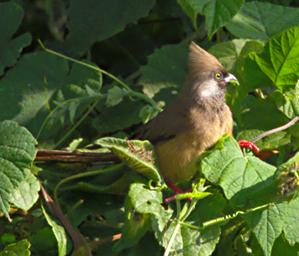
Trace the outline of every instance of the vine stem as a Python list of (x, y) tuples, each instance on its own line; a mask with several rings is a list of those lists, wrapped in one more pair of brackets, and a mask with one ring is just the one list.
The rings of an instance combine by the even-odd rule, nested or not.
[(245, 215), (249, 213), (265, 209), (272, 206), (272, 203), (268, 203), (268, 204), (261, 205), (253, 208), (251, 208), (245, 211), (236, 211), (235, 213), (227, 215), (204, 222), (201, 226), (197, 226), (187, 223), (183, 222), (179, 223), (184, 226), (188, 227), (192, 229), (198, 230), (200, 231), (207, 227), (226, 222), (226, 221), (234, 219), (238, 217), (238, 216)]
[(287, 129), (292, 126), (296, 124), (297, 121), (299, 121), (299, 116), (297, 116), (292, 119), (292, 120), (285, 124), (281, 126), (264, 132), (259, 135), (253, 139), (252, 140), (253, 144), (254, 143), (270, 135), (284, 130)]
[(37, 40), (41, 48), (46, 52), (69, 61), (86, 67), (90, 69), (101, 73), (105, 75), (113, 80), (123, 87), (123, 88), (127, 90), (127, 91), (130, 96), (138, 98), (146, 102), (152, 106), (155, 110), (160, 112), (162, 109), (158, 107), (156, 102), (155, 101), (144, 94), (133, 90), (124, 82), (112, 74), (105, 70), (91, 64), (85, 63), (87, 62), (80, 61), (71, 57), (65, 55), (50, 49), (46, 48), (46, 47), (42, 42), (41, 40)]

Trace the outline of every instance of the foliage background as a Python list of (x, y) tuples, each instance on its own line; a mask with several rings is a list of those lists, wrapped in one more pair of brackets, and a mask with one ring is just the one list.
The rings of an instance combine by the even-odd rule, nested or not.
[[(140, 125), (153, 117), (178, 94), (185, 77), (189, 42), (193, 40), (219, 58), (229, 71), (238, 77), (240, 85), (229, 88), (227, 100), (234, 114), (234, 134), (236, 138), (251, 139), (264, 131), (284, 124), (299, 114), (299, 0), (248, 1), (240, 0), (85, 0), (16, 0), (0, 2), (0, 120), (14, 120), (26, 130), (13, 122), (2, 122), (0, 126), (1, 158), (0, 206), (4, 216), (0, 221), (0, 247), (11, 255), (53, 255), (71, 253), (72, 242), (63, 229), (42, 207), (38, 194), (39, 179), (60, 204), (71, 222), (84, 236), (87, 244), (93, 247), (93, 255), (207, 255), (297, 255), (299, 238), (298, 213), (299, 203), (296, 197), (298, 163), (297, 156), (299, 132), (298, 124), (258, 142), (259, 148), (272, 152), (267, 164), (248, 153), (244, 157), (233, 139), (224, 139), (221, 145), (207, 155), (200, 167), (207, 183), (212, 185), (208, 190), (212, 195), (201, 200), (194, 200), (197, 204), (191, 215), (183, 217), (182, 208), (191, 209), (191, 204), (182, 202), (181, 212), (175, 203), (166, 209), (162, 207), (161, 183), (152, 188), (149, 184), (149, 178), (159, 180), (156, 168), (138, 160), (137, 171), (124, 165), (82, 164), (33, 163), (36, 154), (35, 147), (51, 149), (92, 149), (102, 147), (115, 150), (116, 145), (125, 156), (128, 151), (121, 140), (96, 140), (102, 137), (127, 138)], [(206, 228), (201, 227), (204, 222), (230, 215), (231, 221), (222, 221)], [(107, 242), (107, 238), (120, 232), (124, 235), (118, 242)], [(43, 50), (39, 40), (48, 48), (55, 50), (54, 54)], [(74, 62), (65, 56), (84, 61), (84, 63)], [(202, 194), (202, 183), (196, 183)], [(178, 227), (177, 218), (184, 223)], [(131, 155), (129, 163), (136, 161)], [(146, 207), (146, 202), (150, 202), (151, 207)], [(221, 167), (228, 164), (226, 171)], [(231, 159), (239, 159), (235, 164)]]

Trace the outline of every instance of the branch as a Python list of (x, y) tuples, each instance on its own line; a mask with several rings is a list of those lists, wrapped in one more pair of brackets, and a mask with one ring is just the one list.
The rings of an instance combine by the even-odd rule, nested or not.
[(253, 143), (257, 142), (257, 141), (262, 139), (270, 135), (284, 130), (287, 129), (295, 124), (299, 120), (299, 116), (297, 116), (290, 121), (284, 125), (270, 130), (264, 132), (259, 135), (252, 140)]
[(53, 150), (39, 149), (36, 156), (35, 161), (45, 161), (66, 162), (74, 163), (103, 162), (120, 162), (119, 158), (117, 158), (114, 154), (110, 153), (90, 152), (74, 152), (63, 150)]

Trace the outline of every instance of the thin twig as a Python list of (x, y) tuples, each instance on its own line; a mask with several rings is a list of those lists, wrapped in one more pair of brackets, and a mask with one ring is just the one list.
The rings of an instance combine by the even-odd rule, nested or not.
[(292, 126), (299, 120), (299, 116), (297, 116), (290, 121), (284, 125), (270, 130), (264, 132), (259, 135), (252, 140), (250, 140), (254, 143), (270, 135), (284, 130), (287, 129)]

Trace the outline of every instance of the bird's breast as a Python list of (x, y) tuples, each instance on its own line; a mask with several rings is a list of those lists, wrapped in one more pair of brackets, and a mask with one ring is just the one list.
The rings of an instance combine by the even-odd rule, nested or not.
[(231, 113), (228, 107), (221, 113), (215, 114), (214, 118), (206, 116), (204, 119), (203, 113), (196, 113), (199, 119), (197, 123), (193, 116), (194, 123), (189, 129), (170, 140), (158, 143), (155, 147), (156, 154), (157, 154), (160, 171), (163, 176), (175, 182), (184, 182), (190, 180), (194, 175), (196, 171), (196, 163), (199, 156), (203, 151), (212, 146), (225, 134), (232, 134), (232, 120)]

